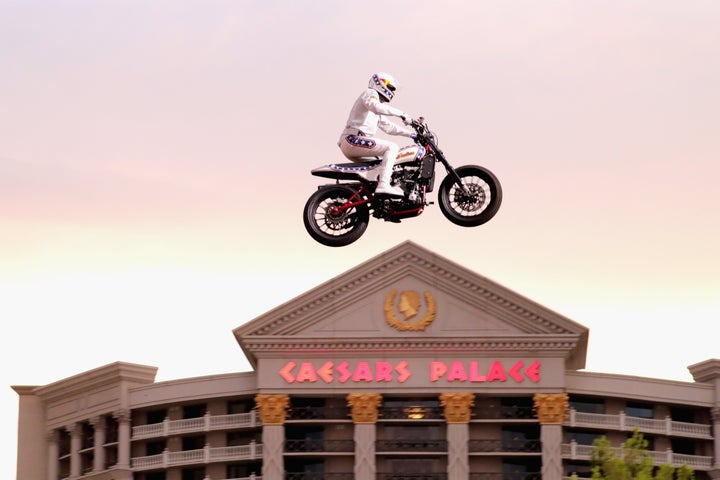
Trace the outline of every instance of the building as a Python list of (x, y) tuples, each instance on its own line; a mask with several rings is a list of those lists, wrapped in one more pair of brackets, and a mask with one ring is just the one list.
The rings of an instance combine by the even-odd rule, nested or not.
[(720, 408), (720, 360), (709, 360), (689, 367), (694, 383), (584, 372), (588, 329), (412, 242), (407, 241), (241, 326), (233, 332), (254, 371), (155, 383), (156, 367), (117, 362), (44, 386), (13, 386), (19, 396), (18, 480), (90, 479), (95, 480), (318, 480), (384, 479), (427, 480), (558, 480), (572, 475), (588, 476), (590, 444), (602, 434), (618, 447), (636, 427), (646, 436), (656, 463), (690, 464), (699, 479), (720, 478)]

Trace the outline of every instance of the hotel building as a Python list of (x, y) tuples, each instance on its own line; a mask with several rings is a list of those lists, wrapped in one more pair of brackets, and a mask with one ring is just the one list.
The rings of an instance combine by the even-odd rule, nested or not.
[(656, 464), (690, 465), (699, 480), (720, 478), (720, 360), (711, 359), (689, 367), (693, 383), (584, 371), (589, 330), (585, 327), (412, 242), (402, 243), (232, 331), (253, 371), (156, 382), (156, 367), (117, 362), (42, 386), (13, 386), (19, 397), (17, 480), (389, 480), (560, 480), (571, 476), (588, 477), (592, 440), (604, 435), (618, 447), (637, 429), (644, 434)]

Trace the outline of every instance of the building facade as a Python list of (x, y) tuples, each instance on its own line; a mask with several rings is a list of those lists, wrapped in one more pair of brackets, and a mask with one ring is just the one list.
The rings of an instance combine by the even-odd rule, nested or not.
[(320, 480), (520, 480), (589, 477), (589, 456), (593, 440), (605, 435), (613, 446), (620, 446), (636, 428), (644, 434), (656, 463), (689, 464), (699, 480), (720, 478), (720, 360), (711, 359), (689, 367), (694, 383), (584, 372), (588, 329), (412, 242), (405, 242), (235, 329), (233, 333), (254, 371), (156, 382), (156, 367), (118, 362), (43, 386), (13, 386), (19, 397), (17, 480)]

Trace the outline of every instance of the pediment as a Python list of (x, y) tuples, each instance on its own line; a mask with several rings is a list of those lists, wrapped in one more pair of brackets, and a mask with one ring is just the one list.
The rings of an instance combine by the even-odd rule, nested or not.
[(584, 368), (588, 329), (470, 270), (409, 241), (400, 244), (233, 330), (237, 340), (253, 365), (257, 356), (276, 354), (281, 351), (354, 351), (367, 350), (388, 352), (400, 348), (412, 348), (416, 351), (461, 350), (515, 353), (522, 351), (566, 357), (569, 368)]

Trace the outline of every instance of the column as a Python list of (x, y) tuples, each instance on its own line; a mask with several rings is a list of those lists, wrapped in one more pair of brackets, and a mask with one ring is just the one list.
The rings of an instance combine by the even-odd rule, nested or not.
[(536, 413), (541, 425), (542, 463), (542, 480), (561, 480), (563, 474), (561, 445), (562, 441), (562, 424), (569, 414), (569, 408), (568, 395), (564, 393), (556, 393), (552, 394), (534, 394), (534, 404)]
[(376, 480), (376, 461), (375, 457), (376, 425), (378, 417), (378, 409), (383, 401), (380, 393), (349, 393), (346, 398), (351, 411), (354, 427), (355, 454), (354, 473), (355, 480)]
[(455, 479), (460, 480), (469, 478), (469, 458), (468, 454), (469, 428), (469, 423), (471, 416), (471, 409), (474, 404), (474, 393), (442, 393), (439, 398), (444, 410), (444, 414), (447, 425), (448, 459), (447, 471), (449, 479)]
[(119, 468), (130, 468), (130, 452), (131, 434), (130, 423), (131, 415), (129, 410), (124, 409), (113, 412), (113, 417), (118, 421), (118, 459), (116, 467)]
[(81, 438), (82, 430), (80, 423), (74, 423), (66, 426), (66, 430), (70, 433), (70, 478), (76, 478), (80, 477), (82, 473), (81, 464), (81, 460), (79, 452), (81, 448), (82, 436)]
[(58, 444), (59, 438), (59, 434), (57, 430), (52, 430), (47, 433), (46, 439), (48, 443), (48, 480), (57, 480), (58, 476), (59, 446)]
[(99, 472), (105, 469), (105, 452), (104, 445), (106, 442), (106, 424), (105, 417), (101, 416), (97, 416), (90, 419), (90, 422), (94, 429), (94, 434), (93, 455), (94, 459), (93, 464), (93, 472)]
[(285, 394), (257, 394), (255, 400), (263, 427), (262, 433), (263, 447), (263, 457), (262, 474), (263, 480), (284, 480), (283, 450), (285, 433), (284, 428), (289, 402), (289, 396)]

